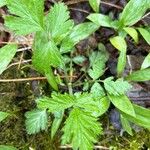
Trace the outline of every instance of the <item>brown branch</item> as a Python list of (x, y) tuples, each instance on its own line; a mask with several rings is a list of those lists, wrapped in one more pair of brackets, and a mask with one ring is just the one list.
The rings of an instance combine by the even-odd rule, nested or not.
[[(71, 1), (67, 1), (66, 4), (67, 5), (71, 5), (83, 2), (87, 2), (89, 0), (75, 0)], [(102, 1), (99, 3), (106, 5), (117, 8), (117, 9), (121, 9), (122, 11), (123, 7), (110, 3)]]

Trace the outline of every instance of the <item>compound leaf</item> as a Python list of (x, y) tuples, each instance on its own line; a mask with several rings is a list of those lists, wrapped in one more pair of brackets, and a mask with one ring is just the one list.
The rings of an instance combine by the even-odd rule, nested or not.
[(47, 36), (46, 38), (46, 33), (44, 33), (38, 32), (35, 37), (35, 39), (33, 47), (34, 51), (33, 53), (32, 62), (34, 66), (38, 71), (46, 76), (51, 86), (56, 90), (58, 90), (57, 84), (55, 80), (55, 78), (52, 71), (51, 66), (56, 67), (63, 67), (64, 63), (63, 62), (62, 57), (57, 47), (53, 41), (48, 41)]
[(140, 20), (145, 13), (148, 8), (150, 8), (149, 0), (130, 0), (125, 7), (121, 15), (120, 19), (120, 23), (124, 26), (131, 26), (133, 25)]
[(131, 74), (126, 77), (127, 80), (131, 81), (135, 81), (139, 82), (146, 81), (150, 80), (150, 68), (146, 68), (146, 69), (139, 70), (131, 73)]
[(48, 109), (49, 112), (52, 112), (63, 111), (63, 110), (73, 106), (74, 102), (75, 104), (75, 100), (74, 96), (67, 94), (52, 93), (51, 98), (46, 97), (40, 98), (39, 98), (37, 102), (38, 108), (43, 109)]
[(17, 50), (17, 45), (15, 44), (9, 44), (5, 46), (0, 49), (0, 73), (1, 75), (3, 71), (6, 70), (6, 69), (8, 65), (11, 61), (15, 54)]
[(18, 0), (20, 1), (12, 0), (7, 0), (7, 6), (11, 14), (13, 14), (13, 15), (5, 17), (5, 25), (10, 29), (14, 31), (16, 32), (14, 33), (21, 35), (25, 35), (34, 32), (43, 30), (43, 26), (44, 10), (44, 0)]
[(41, 110), (35, 109), (37, 110), (31, 110), (33, 111), (26, 112), (25, 116), (26, 118), (26, 122), (25, 120), (26, 127), (28, 134), (34, 134), (40, 132), (40, 130), (46, 130), (47, 126), (47, 115), (46, 110)]
[(91, 67), (88, 71), (89, 76), (94, 80), (98, 79), (102, 74), (103, 76), (103, 74), (105, 70), (104, 71), (105, 67), (105, 64), (109, 57), (108, 53), (105, 51), (101, 51), (103, 50), (97, 52), (93, 52), (90, 57), (90, 67)]
[(87, 150), (87, 149), (92, 150), (93, 148), (93, 143), (97, 142), (97, 138), (98, 136), (102, 131), (100, 124), (97, 122), (97, 118), (96, 118), (89, 113), (82, 110), (78, 108), (74, 108), (71, 112), (68, 119), (66, 120), (65, 125), (63, 129), (64, 135), (63, 133), (62, 140), (62, 144), (66, 144), (71, 143), (74, 149)]
[(46, 22), (47, 30), (50, 34), (50, 38), (51, 36), (55, 42), (60, 42), (67, 34), (72, 28), (74, 23), (73, 22), (72, 20), (69, 20), (70, 16), (69, 17), (69, 12), (67, 6), (63, 3), (55, 3), (53, 7), (51, 8), (49, 13), (46, 17)]
[(9, 113), (0, 111), (0, 122), (7, 118), (10, 114)]
[(105, 96), (105, 92), (101, 85), (99, 83), (95, 82), (91, 88), (91, 93), (92, 95), (95, 99), (104, 97)]
[(122, 78), (115, 80), (117, 81), (112, 81), (112, 79), (114, 78), (110, 77), (104, 80), (104, 86), (106, 90), (110, 95), (114, 95), (118, 96), (123, 94), (129, 90), (132, 86), (126, 81), (122, 81), (124, 80)]
[(114, 105), (114, 106), (123, 112), (130, 115), (135, 117), (136, 115), (134, 109), (134, 108), (131, 102), (126, 95), (118, 95), (120, 96), (112, 95), (108, 94), (108, 97)]
[(95, 24), (90, 22), (85, 22), (87, 23), (83, 23), (76, 26), (72, 29), (70, 34), (62, 41), (61, 47), (60, 49), (61, 53), (65, 53), (71, 51), (75, 45), (76, 44), (80, 41), (86, 38), (94, 32), (100, 27)]

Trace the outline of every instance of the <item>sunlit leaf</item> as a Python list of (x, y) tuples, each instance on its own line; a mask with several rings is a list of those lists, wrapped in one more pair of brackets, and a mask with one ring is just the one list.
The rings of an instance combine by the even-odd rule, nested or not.
[(41, 110), (35, 109), (37, 110), (34, 110), (26, 112), (25, 116), (26, 118), (26, 122), (25, 120), (26, 127), (28, 134), (33, 134), (37, 133), (41, 130), (46, 130), (47, 128), (47, 115), (46, 110)]
[(99, 12), (99, 8), (100, 2), (102, 0), (89, 0), (90, 5), (95, 12)]
[(111, 23), (113, 22), (109, 16), (101, 14), (93, 13), (95, 14), (90, 14), (87, 18), (100, 27), (100, 26), (107, 27), (112, 27)]
[(125, 27), (124, 30), (132, 37), (136, 44), (137, 42), (138, 44), (138, 34), (136, 30), (134, 28), (130, 27)]
[(149, 2), (150, 4), (149, 0), (130, 0), (127, 4), (123, 10), (123, 11), (120, 18), (120, 23), (124, 26), (131, 26), (133, 25), (140, 20), (145, 13), (148, 8), (150, 8)]
[(126, 95), (119, 95), (121, 96), (111, 95), (109, 93), (108, 97), (115, 106), (117, 108), (123, 112), (130, 115), (135, 117), (136, 115), (134, 109), (134, 108), (131, 102)]
[(150, 32), (147, 30), (143, 28), (138, 28), (138, 29), (140, 33), (149, 45), (150, 45)]
[(2, 74), (4, 70), (6, 70), (8, 65), (11, 61), (15, 54), (17, 50), (17, 45), (15, 44), (9, 44), (5, 46), (0, 49), (0, 74)]
[(131, 81), (135, 81), (139, 82), (146, 81), (150, 80), (150, 68), (146, 68), (148, 69), (144, 69), (133, 72), (125, 78), (128, 80)]
[(141, 69), (145, 69), (149, 67), (150, 67), (150, 52), (145, 58), (142, 64)]

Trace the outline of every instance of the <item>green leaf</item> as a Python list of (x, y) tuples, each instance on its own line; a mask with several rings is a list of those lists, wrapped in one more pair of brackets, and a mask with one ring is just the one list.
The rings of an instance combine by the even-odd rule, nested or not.
[(149, 122), (150, 114), (150, 110), (134, 104), (133, 105), (136, 115), (136, 117), (134, 117), (129, 114), (125, 114), (123, 113), (124, 116), (130, 121), (138, 125), (148, 129), (150, 130), (150, 120)]
[(112, 81), (113, 77), (110, 77), (104, 80), (104, 86), (106, 90), (110, 95), (114, 95), (118, 96), (123, 94), (129, 90), (129, 88), (130, 90), (132, 86), (126, 81), (122, 81), (124, 80), (122, 78), (115, 80), (117, 81)]
[(10, 29), (14, 31), (15, 31), (15, 33), (20, 35), (24, 35), (38, 31), (39, 31), (43, 30), (43, 26), (44, 10), (44, 0), (18, 0), (20, 1), (12, 0), (7, 0), (7, 6), (11, 14), (13, 14), (13, 15), (5, 17), (5, 25)]
[(100, 27), (100, 26), (107, 27), (112, 27), (111, 23), (113, 22), (109, 16), (101, 14), (93, 13), (94, 14), (90, 14), (87, 18), (94, 23)]
[(26, 118), (26, 122), (25, 120), (26, 127), (28, 134), (34, 134), (40, 132), (40, 130), (46, 130), (47, 128), (47, 115), (46, 110), (41, 110), (35, 109), (37, 110), (31, 110), (33, 111), (26, 112), (25, 116)]
[(73, 27), (74, 24), (72, 20), (69, 20), (70, 16), (69, 17), (69, 12), (67, 6), (63, 3), (55, 3), (53, 7), (51, 8), (49, 13), (46, 17), (47, 32), (48, 31), (50, 35), (50, 37), (52, 37), (55, 42), (59, 43), (68, 33)]
[(119, 55), (117, 66), (117, 71), (118, 77), (121, 77), (124, 71), (126, 64), (126, 51), (121, 51)]
[(58, 91), (58, 87), (55, 76), (54, 75), (50, 66), (49, 71), (48, 69), (45, 73), (45, 76), (47, 79), (49, 83), (52, 87), (54, 90)]
[(63, 118), (64, 112), (62, 111), (58, 112), (55, 112), (54, 115), (55, 117), (52, 124), (51, 129), (51, 138), (52, 140), (55, 135), (58, 129), (59, 128)]
[(6, 69), (8, 65), (11, 61), (15, 54), (17, 50), (17, 45), (15, 44), (9, 44), (5, 46), (0, 49), (0, 73), (1, 75), (3, 71), (6, 70)]
[(123, 127), (123, 128), (126, 132), (132, 136), (133, 134), (132, 129), (128, 120), (122, 115), (121, 116), (121, 123)]
[(150, 68), (146, 68), (148, 69), (144, 69), (133, 72), (129, 75), (126, 77), (126, 80), (132, 81), (143, 82), (141, 81), (146, 81), (150, 80)]
[(150, 7), (149, 2), (149, 0), (130, 0), (126, 6), (125, 7), (121, 15), (120, 19), (120, 23), (124, 26), (131, 26), (133, 25), (140, 20), (145, 13), (148, 8)]
[(119, 36), (115, 36), (117, 37), (110, 38), (110, 41), (113, 46), (120, 51), (126, 51), (127, 47), (126, 41), (125, 41), (123, 37)]
[(72, 59), (74, 63), (79, 64), (77, 65), (81, 65), (86, 59), (86, 57), (84, 56), (79, 55), (77, 56)]
[(57, 47), (53, 41), (51, 40), (50, 42), (46, 37), (46, 33), (44, 33), (38, 32), (36, 35), (33, 47), (34, 51), (33, 56), (33, 64), (38, 71), (42, 73), (46, 71), (51, 67), (49, 66), (58, 67), (62, 67), (63, 63), (62, 57)]
[(75, 93), (76, 99), (76, 104), (75, 102), (74, 107), (77, 107), (82, 108), (86, 111), (89, 112), (94, 116), (99, 113), (99, 105), (98, 107), (99, 102), (98, 100), (93, 98), (93, 96), (89, 93), (81, 93), (83, 94), (79, 93)]
[(99, 12), (99, 8), (100, 2), (102, 0), (89, 0), (90, 5), (94, 11), (98, 13)]
[(2, 145), (1, 145), (0, 146), (0, 150), (16, 150), (18, 149), (12, 146)]
[(145, 58), (142, 64), (141, 69), (145, 69), (149, 67), (150, 67), (150, 52)]
[(99, 83), (95, 82), (91, 88), (91, 93), (92, 95), (95, 99), (104, 97), (105, 96), (105, 92), (101, 85)]
[(138, 28), (138, 29), (140, 33), (149, 45), (150, 45), (150, 32), (147, 30), (143, 28)]
[(123, 112), (131, 116), (135, 116), (134, 117), (136, 116), (134, 109), (134, 108), (131, 102), (126, 95), (120, 95), (118, 96), (114, 95), (110, 95), (109, 93), (108, 97), (114, 105), (114, 106)]
[(57, 47), (53, 41), (48, 41), (47, 36), (46, 38), (46, 33), (44, 33), (38, 32), (35, 37), (35, 39), (33, 47), (34, 51), (33, 53), (32, 62), (36, 70), (37, 70), (41, 73), (46, 76), (51, 86), (56, 90), (58, 90), (57, 84), (55, 80), (55, 78), (51, 69), (51, 66), (55, 67), (59, 67), (63, 68), (64, 64), (62, 57)]
[(73, 147), (73, 149), (88, 150), (92, 150), (93, 148), (93, 143), (97, 142), (97, 138), (98, 136), (102, 131), (100, 124), (97, 122), (97, 118), (93, 117), (90, 113), (85, 112), (84, 110), (80, 110), (79, 108), (74, 108), (71, 112), (68, 119), (66, 120), (65, 125), (63, 129), (64, 135), (63, 133), (62, 140), (62, 144), (66, 144), (71, 143), (71, 144)]
[(127, 28), (123, 28), (133, 39), (135, 42), (136, 43), (138, 43), (138, 34), (136, 30), (134, 28), (130, 27), (125, 27)]
[(61, 53), (65, 53), (71, 51), (76, 44), (82, 40), (86, 38), (94, 32), (100, 27), (96, 25), (95, 24), (90, 22), (85, 22), (87, 23), (83, 23), (78, 25), (73, 28), (71, 32), (62, 42), (61, 48), (60, 49)]
[(135, 112), (135, 113), (143, 116), (149, 118), (150, 116), (150, 110), (135, 104), (133, 104)]
[(53, 112), (62, 111), (65, 109), (69, 108), (73, 106), (75, 102), (75, 97), (71, 95), (67, 94), (59, 94), (58, 92), (58, 94), (54, 92), (53, 94), (52, 92), (51, 98), (46, 97), (40, 98), (39, 98), (37, 102), (38, 108), (43, 109), (48, 109), (49, 112)]
[(102, 76), (105, 71), (105, 64), (109, 57), (108, 53), (106, 52), (108, 51), (104, 51), (100, 50), (102, 51), (92, 52), (92, 53), (89, 59), (90, 59), (90, 69), (88, 71), (89, 76), (94, 80), (98, 79), (101, 75)]
[(4, 7), (2, 6), (6, 5), (6, 0), (0, 0), (0, 7)]
[(100, 99), (98, 98), (97, 97), (96, 105), (98, 106), (99, 110), (96, 112), (94, 112), (94, 116), (98, 117), (102, 115), (108, 110), (110, 105), (110, 100), (106, 97), (104, 97)]
[(0, 122), (7, 118), (10, 114), (9, 113), (0, 111)]

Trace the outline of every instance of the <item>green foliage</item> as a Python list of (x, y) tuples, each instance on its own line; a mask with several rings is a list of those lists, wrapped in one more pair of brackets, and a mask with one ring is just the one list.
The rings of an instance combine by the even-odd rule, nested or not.
[(103, 75), (106, 61), (108, 60), (108, 55), (107, 51), (98, 51), (96, 52), (92, 52), (92, 53), (89, 59), (90, 59), (90, 69), (88, 71), (89, 76), (94, 80), (98, 79), (99, 77)]
[(5, 5), (6, 5), (6, 0), (0, 0), (0, 7), (1, 7)]
[(93, 148), (93, 143), (97, 142), (97, 138), (98, 136), (102, 131), (100, 130), (102, 130), (99, 123), (97, 122), (97, 118), (96, 118), (89, 113), (85, 111), (78, 108), (74, 108), (71, 112), (68, 118), (65, 123), (65, 125), (63, 129), (64, 135), (63, 133), (62, 140), (62, 144), (72, 143), (73, 149), (77, 149), (79, 148), (81, 150), (92, 150)]
[(135, 42), (136, 43), (138, 43), (138, 34), (136, 30), (137, 29), (135, 29), (132, 27), (126, 27), (124, 28), (123, 28), (133, 39)]
[(33, 134), (37, 133), (41, 130), (46, 130), (47, 128), (47, 115), (46, 110), (40, 110), (36, 109), (25, 113), (26, 120), (25, 125), (26, 123), (26, 127), (28, 134)]
[[(106, 50), (102, 44), (98, 44), (99, 51), (93, 51), (89, 50), (89, 67), (84, 70), (87, 78), (86, 80), (88, 84), (87, 92), (90, 89), (90, 93), (81, 92), (73, 93), (72, 85), (70, 77), (68, 77), (68, 70), (72, 74), (73, 67), (72, 62), (81, 65), (87, 58), (81, 55), (74, 57), (74, 53), (71, 53), (71, 59), (69, 56), (70, 68), (68, 69), (66, 63), (65, 58), (63, 54), (72, 51), (77, 43), (86, 38), (94, 32), (101, 26), (106, 27), (113, 28), (118, 31), (118, 36), (110, 38), (111, 44), (118, 50), (120, 54), (118, 59), (117, 70), (118, 77), (122, 77), (126, 62), (127, 45), (125, 39), (126, 35), (129, 34), (137, 44), (138, 42), (138, 33), (132, 26), (140, 20), (149, 7), (150, 9), (149, 0), (130, 0), (124, 9), (118, 20), (112, 20), (111, 17), (99, 13), (91, 14), (86, 18), (92, 21), (74, 25), (74, 22), (70, 18), (67, 6), (63, 3), (55, 3), (46, 16), (44, 13), (44, 0), (21, 0), (17, 1), (13, 0), (8, 0), (4, 1), (0, 1), (0, 7), (6, 4), (11, 15), (5, 16), (5, 26), (19, 35), (34, 34), (33, 54), (32, 61), (33, 65), (37, 71), (45, 76), (54, 90), (58, 91), (58, 84), (53, 72), (52, 68), (58, 69), (66, 77), (66, 84), (62, 83), (68, 87), (69, 93), (52, 92), (51, 97), (42, 97), (37, 99), (37, 109), (25, 113), (26, 120), (25, 123), (28, 134), (34, 134), (47, 129), (48, 120), (48, 116), (50, 113), (54, 115), (54, 119), (51, 126), (51, 138), (54, 137), (62, 122), (65, 113), (66, 120), (63, 129), (62, 144), (71, 144), (74, 150), (92, 150), (94, 145), (97, 141), (99, 136), (102, 132), (101, 124), (98, 120), (100, 116), (109, 110), (110, 102), (120, 111), (122, 125), (125, 131), (132, 135), (132, 129), (130, 126), (130, 121), (144, 127), (150, 129), (149, 120), (150, 114), (149, 110), (131, 103), (129, 99), (125, 94), (132, 86), (121, 78), (117, 79), (113, 81), (114, 77), (109, 77), (103, 80), (98, 80), (105, 73), (105, 64), (108, 60), (109, 56)], [(16, 44), (10, 44), (0, 49), (0, 74), (5, 70), (16, 52), (17, 48)], [(149, 53), (144, 61), (140, 70), (132, 73), (126, 77), (127, 80), (132, 81), (146, 81), (150, 80), (149, 57)], [(136, 28), (147, 42), (149, 44), (150, 35), (148, 29), (144, 28)], [(99, 11), (100, 0), (88, 0), (95, 13)], [(0, 121), (4, 120), (9, 114), (5, 112), (0, 112)], [(9, 147), (0, 145), (0, 149), (9, 149)], [(88, 74), (93, 79), (88, 82)], [(105, 85), (100, 84), (101, 82)]]
[(95, 12), (99, 12), (99, 8), (100, 2), (102, 0), (89, 0), (89, 3), (92, 8)]
[(127, 45), (124, 39), (124, 38), (121, 37), (121, 36), (118, 36), (111, 38), (110, 41), (113, 46), (120, 51), (126, 51), (127, 47)]
[(51, 97), (53, 98), (43, 97), (44, 98), (39, 98), (37, 102), (38, 106), (38, 108), (43, 109), (47, 109), (47, 107), (49, 112), (63, 111), (63, 110), (73, 106), (74, 102), (75, 104), (74, 96), (67, 94), (52, 93)]
[(18, 150), (16, 148), (12, 146), (0, 145), (0, 150)]
[(149, 67), (150, 67), (150, 52), (145, 58), (142, 64), (141, 69), (145, 69)]
[(104, 97), (105, 96), (105, 92), (101, 85), (98, 83), (96, 82), (92, 85), (91, 90), (92, 95), (95, 99)]
[[(99, 100), (94, 100), (91, 94), (86, 93), (80, 94), (82, 93), (77, 93), (74, 95), (65, 94), (53, 93), (51, 97), (51, 98), (46, 97), (38, 99), (37, 104), (38, 104), (38, 108), (43, 109), (48, 109), (48, 111), (54, 113), (57, 111), (62, 111), (68, 108), (72, 108), (69, 117), (66, 121), (64, 128), (63, 127), (64, 134), (62, 137), (63, 144), (72, 143), (74, 149), (78, 148), (82, 149), (85, 148), (92, 149), (93, 145), (93, 142), (96, 142), (97, 138), (97, 137), (101, 132), (100, 124), (97, 121), (97, 116), (100, 114), (104, 113), (108, 108), (108, 104), (105, 98), (105, 102), (104, 100), (100, 103)], [(61, 115), (59, 119), (60, 120), (55, 120), (55, 125), (57, 125), (52, 134), (52, 138), (56, 131), (56, 127), (58, 129), (61, 120), (62, 120)], [(102, 112), (99, 111), (103, 103), (103, 107)], [(106, 110), (104, 107), (107, 107)], [(80, 141), (84, 140), (84, 142)], [(98, 106), (99, 103), (100, 105)]]
[(72, 29), (69, 35), (65, 38), (64, 39), (62, 42), (61, 47), (60, 49), (61, 53), (65, 53), (71, 51), (75, 45), (76, 44), (80, 41), (86, 38), (94, 32), (99, 28), (99, 26), (94, 24), (95, 23), (87, 22), (85, 23), (83, 23), (76, 26)]
[(150, 80), (150, 68), (146, 68), (148, 69), (144, 69), (133, 72), (125, 78), (128, 80), (131, 81), (135, 81), (139, 82), (146, 81)]
[[(44, 16), (44, 0), (37, 0), (39, 1), (33, 0), (18, 0), (20, 1), (12, 0), (7, 0), (7, 6), (11, 14), (13, 14), (14, 15), (6, 16), (5, 19), (5, 24), (9, 29), (14, 31), (15, 33), (20, 35), (24, 35), (38, 31), (42, 31), (44, 27), (44, 22), (43, 24)], [(14, 16), (15, 15), (17, 16)]]
[(130, 123), (122, 114), (121, 116), (121, 123), (123, 127), (124, 130), (132, 136), (133, 134), (132, 129), (130, 125)]
[(90, 14), (87, 18), (96, 24), (100, 26), (107, 27), (112, 27), (112, 23), (111, 25), (112, 21), (111, 18), (109, 16), (101, 14), (93, 13), (95, 14)]
[(145, 13), (148, 8), (150, 7), (149, 2), (149, 0), (130, 0), (123, 10), (123, 12), (122, 13), (119, 22), (120, 20), (120, 24), (122, 24), (124, 26), (131, 26), (133, 25), (140, 20)]
[(111, 95), (113, 95), (118, 96), (123, 94), (129, 90), (130, 90), (132, 86), (126, 81), (122, 81), (124, 80), (122, 79), (121, 78), (116, 80), (117, 81), (112, 81), (113, 77), (110, 77), (104, 80), (104, 85), (107, 92)]
[(136, 124), (145, 128), (150, 129), (149, 119), (150, 117), (150, 110), (134, 104), (133, 105), (135, 112), (136, 116), (135, 117), (130, 115), (131, 114), (124, 114), (123, 112), (123, 116), (128, 120), (131, 122), (135, 123)]
[(122, 95), (116, 96), (112, 94), (111, 96), (109, 93), (108, 97), (115, 106), (117, 108), (126, 114), (128, 114), (135, 117), (136, 116), (135, 113), (133, 106), (131, 102), (126, 95)]
[(11, 61), (15, 54), (17, 50), (17, 45), (13, 44), (9, 44), (5, 46), (0, 49), (0, 74), (2, 74), (5, 69), (6, 71), (6, 69), (8, 65)]
[(59, 111), (61, 112), (56, 112), (54, 113), (54, 117), (55, 117), (51, 126), (51, 138), (52, 140), (55, 135), (58, 129), (59, 128), (63, 118), (64, 112), (65, 111)]
[(147, 30), (143, 28), (138, 28), (138, 30), (143, 37), (150, 46), (150, 32)]
[(0, 111), (0, 122), (7, 118), (10, 114), (9, 113)]
[(54, 38), (52, 39), (57, 43), (61, 42), (61, 41), (69, 32), (72, 28), (74, 23), (72, 22), (74, 21), (68, 19), (70, 18), (68, 9), (66, 5), (63, 4), (65, 3), (57, 3), (59, 4), (55, 4), (54, 7), (51, 8), (49, 13), (46, 17), (46, 21), (47, 31), (49, 34), (50, 38)]

